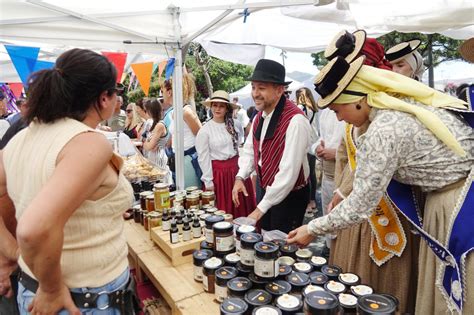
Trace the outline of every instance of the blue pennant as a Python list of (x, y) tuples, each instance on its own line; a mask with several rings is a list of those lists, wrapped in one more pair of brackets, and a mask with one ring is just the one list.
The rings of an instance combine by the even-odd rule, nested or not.
[(243, 23), (246, 23), (247, 19), (247, 18), (250, 14), (248, 7), (247, 9), (246, 7), (243, 11), (238, 13), (238, 14), (243, 16), (244, 18)]

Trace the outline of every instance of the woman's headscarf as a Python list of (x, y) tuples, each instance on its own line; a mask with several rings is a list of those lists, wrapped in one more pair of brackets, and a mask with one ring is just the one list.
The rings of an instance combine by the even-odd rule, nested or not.
[(407, 55), (402, 58), (401, 59), (405, 60), (410, 66), (412, 68), (413, 72), (412, 78), (418, 81), (421, 81), (423, 73), (424, 73), (425, 69), (422, 56), (421, 55), (417, 50), (416, 50), (411, 53)]
[(366, 57), (364, 63), (366, 65), (382, 69), (388, 70), (392, 70), (392, 66), (389, 61), (385, 59), (385, 53), (383, 45), (379, 43), (376, 39), (372, 38), (366, 38), (364, 45), (361, 50), (360, 55), (365, 55)]

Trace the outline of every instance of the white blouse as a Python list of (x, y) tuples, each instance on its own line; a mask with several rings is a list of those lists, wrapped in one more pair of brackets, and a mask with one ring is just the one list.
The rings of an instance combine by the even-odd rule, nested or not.
[[(206, 123), (203, 126), (199, 131), (196, 137), (196, 141), (195, 145), (198, 155), (198, 161), (203, 174), (201, 178), (207, 188), (213, 187), (213, 177), (212, 160), (227, 160), (237, 155), (238, 153), (234, 148), (232, 137), (226, 128), (225, 123), (218, 123), (211, 119)], [(235, 128), (240, 137), (244, 137), (240, 134), (242, 129), (240, 126), (240, 122), (234, 119)]]

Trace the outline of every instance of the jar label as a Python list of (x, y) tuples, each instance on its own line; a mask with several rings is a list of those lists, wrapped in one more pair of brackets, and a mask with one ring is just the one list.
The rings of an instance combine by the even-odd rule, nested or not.
[(241, 258), (241, 262), (246, 265), (253, 266), (255, 261), (255, 259), (254, 250), (241, 248), (240, 251)]
[(171, 243), (174, 244), (179, 242), (179, 234), (177, 233), (171, 233), (170, 236)]
[(169, 193), (161, 193), (160, 196), (161, 208), (169, 208), (170, 206), (170, 198)]
[(193, 227), (193, 236), (194, 238), (198, 238), (201, 237), (201, 227)]
[(278, 274), (279, 265), (278, 260), (264, 260), (257, 257), (255, 257), (255, 260), (254, 271), (257, 276), (259, 276), (267, 278), (272, 278), (277, 276)]
[(203, 272), (202, 266), (194, 266), (194, 279), (197, 281), (202, 281), (203, 279), (203, 275), (202, 270)]
[(240, 254), (240, 242), (239, 240), (235, 240), (235, 244), (236, 250), (237, 253)]
[(183, 241), (189, 241), (191, 238), (191, 230), (183, 230)]
[(208, 277), (207, 276), (203, 276), (202, 281), (204, 290), (207, 291), (209, 291)]
[(213, 231), (214, 230), (210, 229), (205, 228), (205, 236), (206, 242), (211, 243), (209, 244), (213, 244), (214, 240), (213, 242)]
[(227, 287), (225, 286), (220, 286), (216, 285), (215, 288), (215, 292), (216, 298), (219, 302), (223, 302), (224, 299), (227, 298)]
[(233, 249), (235, 247), (234, 243), (234, 239), (232, 235), (228, 236), (222, 237), (217, 237), (216, 235), (216, 243), (215, 245), (216, 251), (223, 252), (229, 251)]

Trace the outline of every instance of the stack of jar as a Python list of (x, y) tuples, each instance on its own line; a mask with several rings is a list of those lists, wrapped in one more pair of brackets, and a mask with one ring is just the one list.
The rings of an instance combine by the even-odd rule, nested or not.
[[(235, 234), (235, 244), (240, 243), (238, 253), (230, 240), (232, 225), (226, 224), (222, 217), (212, 215), (206, 218), (206, 241), (201, 242), (201, 249), (193, 252), (194, 280), (203, 283), (204, 291), (215, 294), (215, 299), (221, 303), (221, 314), (292, 314), (300, 312), (307, 314), (395, 314), (398, 302), (394, 296), (383, 294), (374, 294), (374, 290), (368, 285), (361, 284), (360, 278), (356, 274), (343, 272), (339, 266), (329, 265), (325, 257), (313, 256), (309, 249), (299, 249), (295, 246), (287, 244), (284, 240), (276, 240), (269, 242), (263, 242), (263, 238), (250, 227), (238, 227)], [(244, 231), (253, 230), (247, 233), (238, 233)]]

